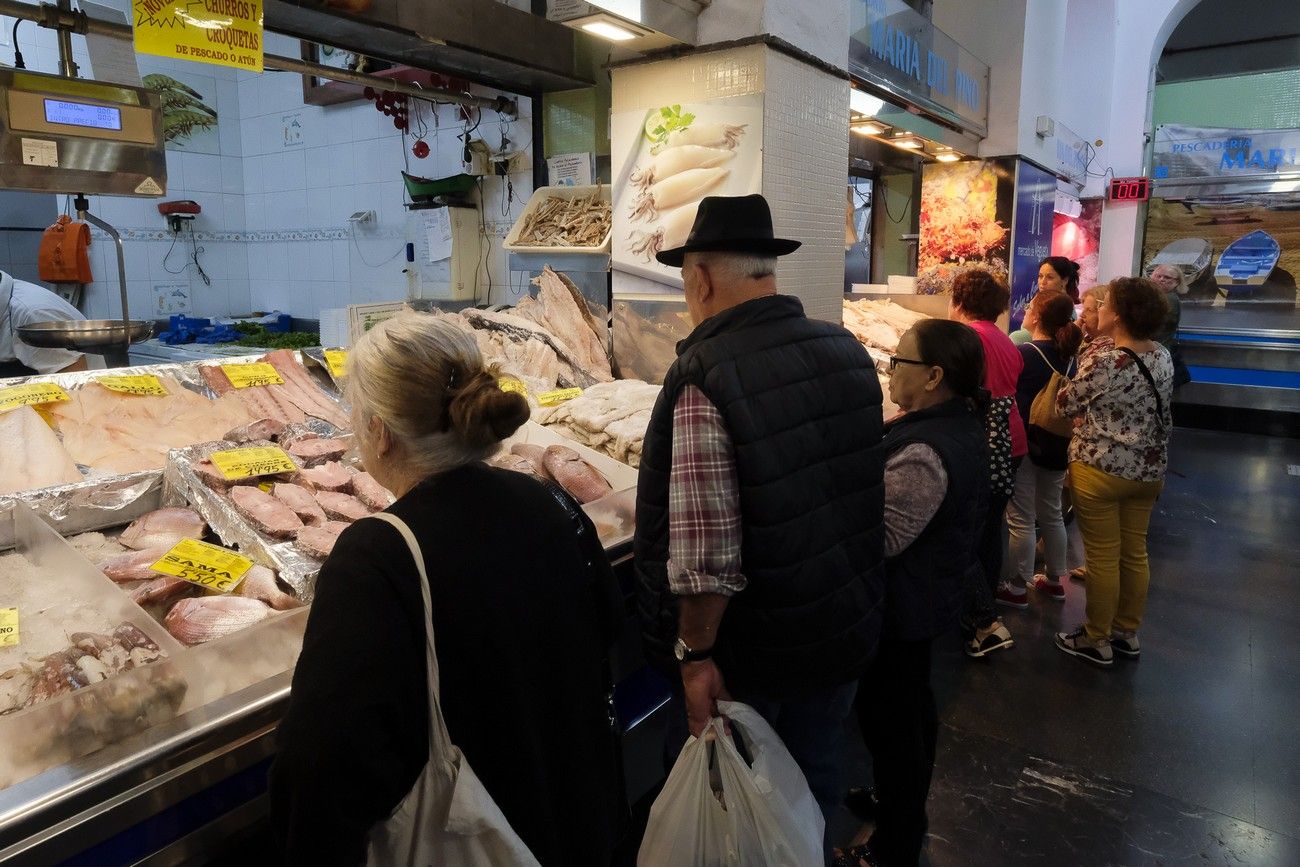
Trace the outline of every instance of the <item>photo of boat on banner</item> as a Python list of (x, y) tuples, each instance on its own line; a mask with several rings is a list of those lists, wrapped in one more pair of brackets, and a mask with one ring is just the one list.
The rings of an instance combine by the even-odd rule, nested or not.
[(1188, 289), (1185, 298), (1192, 302), (1264, 303), (1296, 307), (1300, 300), (1296, 277), (1300, 274), (1300, 194), (1261, 194), (1230, 199), (1179, 200), (1151, 199), (1143, 253), (1144, 273), (1149, 274), (1159, 265), (1173, 265), (1182, 269)]

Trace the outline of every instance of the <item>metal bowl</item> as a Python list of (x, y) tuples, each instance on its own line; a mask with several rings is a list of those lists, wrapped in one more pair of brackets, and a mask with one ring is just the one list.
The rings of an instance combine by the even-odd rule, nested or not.
[(93, 353), (97, 350), (143, 341), (151, 337), (152, 323), (147, 321), (132, 320), (125, 324), (122, 320), (71, 320), (34, 323), (16, 329), (22, 341), (30, 346), (42, 348), (56, 348)]

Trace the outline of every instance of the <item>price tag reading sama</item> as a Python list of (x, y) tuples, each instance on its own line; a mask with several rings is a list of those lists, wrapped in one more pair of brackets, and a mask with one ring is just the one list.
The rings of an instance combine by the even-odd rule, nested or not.
[(123, 375), (121, 376), (106, 376), (95, 379), (99, 384), (108, 390), (124, 394), (144, 396), (165, 396), (169, 393), (156, 375)]
[(245, 448), (214, 452), (208, 457), (228, 481), (285, 473), (295, 472), (300, 468), (282, 448), (272, 446), (257, 446)]
[(537, 399), (539, 404), (544, 407), (554, 406), (575, 398), (582, 394), (582, 389), (578, 388), (569, 388), (539, 393)]
[(70, 400), (68, 393), (61, 387), (52, 383), (29, 383), (0, 390), (0, 412), (5, 412), (24, 405), (39, 405)]
[(347, 350), (325, 350), (324, 355), (329, 371), (334, 378), (341, 378), (346, 376), (346, 366), (348, 355)]
[(263, 362), (239, 364), (222, 364), (221, 368), (236, 389), (260, 386), (281, 385), (284, 381), (276, 370), (271, 364)]
[(503, 391), (516, 393), (526, 398), (529, 394), (526, 386), (522, 381), (512, 377), (503, 377), (498, 382), (498, 386)]
[(0, 608), (0, 647), (17, 646), (20, 642), (20, 638), (18, 608)]
[(219, 593), (228, 593), (236, 587), (253, 565), (253, 561), (221, 547), (191, 539), (183, 539), (151, 567), (152, 571), (187, 581)]

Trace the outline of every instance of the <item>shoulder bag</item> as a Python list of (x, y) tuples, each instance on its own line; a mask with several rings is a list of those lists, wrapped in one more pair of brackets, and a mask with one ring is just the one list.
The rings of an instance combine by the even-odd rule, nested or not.
[(1048, 381), (1038, 393), (1031, 405), (1029, 419), (1030, 424), (1056, 436), (1068, 439), (1073, 435), (1073, 421), (1060, 414), (1057, 408), (1057, 394), (1068, 381), (1068, 377), (1053, 366), (1041, 348), (1031, 342), (1025, 345), (1031, 346), (1039, 355), (1052, 372)]
[(414, 785), (389, 818), (371, 828), (367, 862), (374, 867), (422, 867), (426, 865), (456, 865), (466, 867), (540, 867), (538, 861), (514, 831), (459, 749), (452, 744), (440, 706), (438, 662), (435, 649), (430, 589), (422, 550), (406, 522), (386, 512), (370, 516), (393, 526), (405, 540), (419, 574), (426, 631), (426, 665), (430, 723), (428, 759)]

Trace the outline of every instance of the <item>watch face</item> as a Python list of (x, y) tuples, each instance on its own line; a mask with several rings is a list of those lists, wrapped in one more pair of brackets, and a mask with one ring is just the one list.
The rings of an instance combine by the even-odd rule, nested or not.
[(679, 662), (684, 661), (686, 656), (687, 648), (684, 642), (679, 638), (674, 645), (674, 652), (675, 656)]

